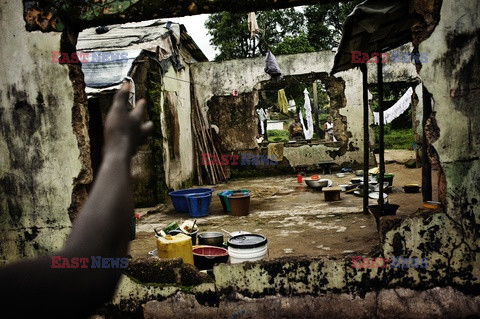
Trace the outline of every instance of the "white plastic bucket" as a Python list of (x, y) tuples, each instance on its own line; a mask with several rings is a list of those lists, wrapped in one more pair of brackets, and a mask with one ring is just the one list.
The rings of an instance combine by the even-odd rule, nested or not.
[(268, 251), (267, 245), (255, 248), (240, 249), (238, 248), (228, 247), (228, 251), (230, 258), (230, 263), (233, 264), (239, 263), (247, 261), (255, 261), (263, 259), (267, 257)]
[(230, 257), (230, 263), (232, 264), (239, 263), (247, 261), (255, 261), (260, 260), (266, 257), (268, 253), (267, 243), (267, 239), (263, 236), (258, 234), (243, 234), (241, 235), (234, 236), (228, 240), (228, 250)]

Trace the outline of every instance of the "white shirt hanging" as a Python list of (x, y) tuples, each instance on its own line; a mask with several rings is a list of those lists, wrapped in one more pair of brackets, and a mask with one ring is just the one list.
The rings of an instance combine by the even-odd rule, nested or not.
[(307, 89), (305, 89), (304, 92), (304, 100), (305, 98), (304, 106), (308, 129), (306, 129), (306, 131), (304, 126), (304, 131), (305, 139), (310, 140), (313, 136), (314, 131), (313, 128), (313, 123), (311, 106), (310, 102), (309, 93)]
[(258, 26), (256, 17), (255, 12), (252, 12), (248, 13), (247, 24), (248, 22), (248, 29), (250, 33), (251, 38), (253, 39), (258, 32), (259, 34), (259, 28)]

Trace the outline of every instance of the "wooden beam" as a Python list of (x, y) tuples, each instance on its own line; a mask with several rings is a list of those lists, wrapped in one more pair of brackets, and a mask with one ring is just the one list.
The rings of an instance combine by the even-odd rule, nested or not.
[(383, 197), (384, 191), (383, 186), (385, 170), (384, 151), (384, 119), (383, 96), (383, 65), (380, 58), (378, 59), (377, 68), (378, 95), (379, 103), (379, 147), (380, 175), (378, 183), (379, 183), (379, 199), (380, 211), (383, 211), (384, 200)]
[(423, 201), (432, 201), (432, 187), (431, 164), (428, 155), (428, 143), (425, 130), (426, 122), (430, 118), (432, 111), (431, 95), (428, 91), (422, 83), (422, 91), (423, 111), (422, 126), (423, 130), (422, 143), (422, 193)]
[(369, 214), (368, 207), (368, 184), (369, 176), (368, 172), (369, 166), (369, 156), (370, 152), (369, 137), (369, 115), (368, 92), (368, 82), (367, 75), (368, 71), (366, 65), (367, 64), (362, 64), (360, 68), (362, 72), (362, 80), (363, 102), (363, 118), (364, 140), (364, 170), (363, 201), (363, 210), (364, 214)]
[(188, 16), (226, 11), (237, 13), (286, 8), (305, 5), (347, 2), (349, 0), (265, 0), (261, 1), (255, 0), (232, 1), (228, 0), (204, 0), (176, 1), (158, 0), (106, 1), (91, 0), (81, 1), (47, 0), (45, 1), (24, 1), (24, 15), (28, 30), (57, 31), (61, 31), (67, 26), (71, 29), (77, 31), (90, 27), (129, 22), (135, 22), (156, 19)]
[(317, 80), (314, 80), (313, 85), (313, 89), (312, 87), (313, 93), (313, 105), (314, 127), (314, 131), (316, 134), (317, 138), (319, 138), (319, 131), (318, 112), (319, 108), (318, 107), (318, 85)]

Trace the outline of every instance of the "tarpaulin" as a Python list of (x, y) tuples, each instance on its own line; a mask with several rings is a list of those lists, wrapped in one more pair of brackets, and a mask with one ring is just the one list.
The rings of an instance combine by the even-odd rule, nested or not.
[(279, 81), (282, 77), (282, 73), (276, 60), (274, 55), (272, 54), (270, 50), (267, 53), (265, 63), (265, 72), (271, 76), (271, 77), (275, 82)]

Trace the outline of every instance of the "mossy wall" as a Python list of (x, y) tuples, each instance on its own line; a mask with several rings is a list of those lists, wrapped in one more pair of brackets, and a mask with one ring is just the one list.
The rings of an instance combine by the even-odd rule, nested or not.
[(166, 201), (168, 192), (168, 188), (166, 184), (165, 172), (164, 168), (163, 137), (161, 127), (161, 117), (162, 107), (161, 103), (162, 89), (162, 78), (160, 74), (155, 72), (148, 72), (148, 109), (155, 128), (152, 135), (151, 145), (153, 154), (155, 178), (154, 183), (155, 197), (156, 203), (162, 203)]

